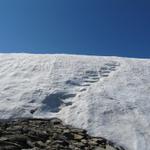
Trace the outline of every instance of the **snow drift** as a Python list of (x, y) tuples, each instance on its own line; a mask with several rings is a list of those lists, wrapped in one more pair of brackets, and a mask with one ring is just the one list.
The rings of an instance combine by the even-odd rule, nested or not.
[(84, 56), (68, 55), (57, 55), (25, 54), (0, 54), (0, 119), (6, 119), (20, 117), (39, 117), (43, 118), (58, 117), (62, 119), (67, 123), (82, 128), (87, 129), (90, 134), (96, 136), (102, 136), (119, 144), (130, 150), (150, 150), (150, 70), (150, 60), (146, 59), (137, 59), (113, 57)]

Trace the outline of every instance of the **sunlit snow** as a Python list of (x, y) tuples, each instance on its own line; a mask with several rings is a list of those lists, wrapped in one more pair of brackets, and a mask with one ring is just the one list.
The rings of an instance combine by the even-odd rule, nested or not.
[(95, 136), (102, 136), (117, 143), (130, 150), (150, 150), (150, 60), (146, 59), (137, 59), (113, 57), (87, 56), (67, 55), (17, 54), (0, 54), (0, 119), (4, 119), (20, 117), (40, 117), (44, 118), (57, 117), (63, 119), (66, 123), (71, 124), (77, 127), (81, 127), (87, 129), (89, 133)]

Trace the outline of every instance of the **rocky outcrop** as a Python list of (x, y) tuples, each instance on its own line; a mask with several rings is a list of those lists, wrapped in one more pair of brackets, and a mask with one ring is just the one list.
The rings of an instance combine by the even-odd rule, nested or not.
[(64, 125), (61, 120), (56, 118), (51, 118), (53, 119), (25, 119), (5, 120), (1, 120), (0, 123), (0, 150), (124, 150), (124, 148), (113, 143), (112, 142), (100, 137), (91, 137), (91, 136), (87, 134), (86, 130), (75, 128), (69, 125)]

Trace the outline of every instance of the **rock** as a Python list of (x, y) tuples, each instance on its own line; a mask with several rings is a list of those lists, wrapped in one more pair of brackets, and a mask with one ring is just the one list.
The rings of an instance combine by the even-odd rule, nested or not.
[(62, 121), (61, 120), (57, 118), (48, 119), (24, 118), (26, 119), (22, 119), (8, 120), (7, 121), (1, 120), (0, 123), (0, 150), (83, 150), (125, 150), (124, 148), (112, 142), (100, 137), (91, 137), (91, 136), (87, 134), (86, 130), (82, 129), (75, 128), (69, 125), (64, 125)]
[(93, 140), (89, 140), (89, 142), (87, 142), (91, 145), (93, 145), (98, 146), (98, 145), (97, 141)]
[(57, 125), (62, 124), (62, 121), (60, 119), (56, 118), (53, 118), (50, 120), (53, 125)]
[(74, 139), (74, 135), (70, 132), (69, 131), (65, 131), (62, 135), (65, 137), (66, 137), (67, 140), (71, 140)]
[(41, 148), (45, 148), (46, 145), (41, 141), (37, 141), (36, 143), (35, 141), (35, 146)]
[(84, 135), (88, 132), (86, 130), (82, 129), (74, 128), (69, 129), (71, 130), (71, 132), (75, 133), (84, 134)]
[(35, 146), (35, 145), (32, 141), (28, 140), (27, 143), (27, 144), (30, 148), (34, 148)]
[(76, 140), (80, 140), (84, 138), (84, 136), (79, 134), (74, 134), (74, 139)]
[(52, 145), (59, 145), (68, 146), (70, 144), (65, 140), (57, 140), (53, 142)]

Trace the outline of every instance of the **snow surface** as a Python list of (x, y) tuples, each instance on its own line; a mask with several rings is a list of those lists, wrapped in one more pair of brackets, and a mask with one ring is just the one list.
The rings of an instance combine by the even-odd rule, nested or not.
[(53, 54), (55, 55), (45, 54), (46, 55), (38, 54), (0, 54), (0, 119), (5, 119), (19, 117), (41, 117), (43, 118), (58, 117), (62, 119), (66, 122), (75, 126), (87, 129), (92, 135), (105, 137), (121, 145), (130, 150), (150, 150), (150, 60), (146, 59), (137, 59), (113, 57), (87, 56), (65, 55)]

